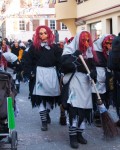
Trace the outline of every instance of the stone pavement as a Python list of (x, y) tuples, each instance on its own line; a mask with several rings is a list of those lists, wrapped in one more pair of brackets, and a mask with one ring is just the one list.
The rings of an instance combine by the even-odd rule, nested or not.
[[(52, 122), (49, 126), (49, 130), (44, 132), (40, 130), (40, 123), (41, 125), (39, 113), (37, 108), (33, 109), (31, 108), (31, 104), (29, 99), (28, 98), (28, 86), (23, 83), (21, 85), (20, 94), (16, 97), (18, 108), (19, 106), (19, 114), (17, 118), (16, 119), (16, 129), (18, 133), (18, 150), (71, 150), (69, 143), (68, 129), (67, 126), (63, 126), (59, 125), (59, 109), (58, 107), (55, 109), (50, 113)], [(79, 149), (82, 150), (120, 150), (120, 134), (117, 138), (110, 140), (105, 140), (103, 137), (103, 132), (101, 128), (98, 128), (93, 125), (87, 125), (87, 127), (84, 133), (84, 137), (88, 140), (88, 144), (86, 145), (79, 145)], [(10, 150), (10, 145), (8, 144), (1, 144), (0, 149), (1, 150)], [(114, 110), (111, 106), (111, 110), (114, 118)]]

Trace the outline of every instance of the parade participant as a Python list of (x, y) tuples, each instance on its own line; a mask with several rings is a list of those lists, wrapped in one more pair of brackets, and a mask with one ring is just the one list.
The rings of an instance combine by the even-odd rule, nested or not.
[(7, 45), (5, 40), (2, 40), (1, 48), (0, 53), (1, 53), (0, 58), (0, 66), (3, 71), (5, 70), (6, 72), (7, 68), (7, 64), (8, 65), (6, 60), (3, 56), (2, 54), (6, 52), (9, 52), (10, 50), (9, 46)]
[(49, 109), (53, 108), (54, 104), (57, 103), (57, 100), (60, 94), (60, 89), (59, 82), (57, 74), (59, 67), (60, 58), (62, 53), (62, 50), (55, 44), (54, 43), (54, 36), (52, 32), (49, 27), (42, 25), (44, 26), (41, 26), (37, 27), (34, 37), (33, 45), (30, 48), (27, 55), (26, 60), (26, 64), (23, 66), (25, 67), (24, 72), (24, 76), (27, 76), (30, 80), (32, 82), (31, 91), (31, 97), (32, 107), (36, 107), (37, 106), (39, 107), (39, 111), (42, 123), (42, 125), (41, 130), (44, 131), (48, 130), (48, 128), (47, 124), (49, 121), (50, 120), (47, 109)]
[[(26, 58), (30, 47), (33, 43), (34, 42), (30, 39), (27, 41), (26, 48), (24, 51), (22, 59), (22, 66), (24, 66), (24, 65), (26, 62)], [(31, 97), (31, 90), (30, 92), (31, 88), (31, 84), (32, 82), (27, 83), (29, 84), (29, 94), (28, 99), (32, 98)], [(24, 68), (25, 67), (23, 67), (23, 68)], [(31, 77), (31, 79), (32, 79), (32, 78)], [(24, 81), (25, 81), (25, 80), (24, 79)]]
[[(21, 62), (24, 50), (23, 51), (23, 47), (20, 46), (17, 40), (15, 40), (13, 46), (11, 48), (11, 52), (17, 56), (19, 61)], [(14, 80), (16, 89), (19, 94), (20, 91), (20, 81), (22, 80), (21, 77), (21, 71), (23, 71), (19, 68), (16, 68), (16, 66), (13, 67), (14, 72), (12, 73), (14, 73), (13, 80)]]
[(109, 54), (108, 59), (108, 68), (112, 70), (114, 73), (114, 86), (113, 99), (113, 103), (116, 108), (116, 110), (118, 118), (117, 119), (119, 120), (116, 120), (116, 124), (119, 128), (120, 126), (120, 34), (119, 32), (118, 36), (116, 36), (112, 42), (112, 49)]
[(91, 94), (92, 90), (91, 87), (91, 83), (87, 74), (86, 70), (79, 57), (79, 54), (83, 56), (85, 61), (89, 67), (91, 71), (94, 70), (93, 57), (93, 47), (90, 33), (86, 31), (82, 31), (76, 35), (71, 43), (64, 48), (61, 61), (62, 63), (61, 68), (62, 66), (62, 71), (65, 75), (63, 78), (63, 84), (67, 83), (73, 73), (74, 72), (75, 72), (70, 82), (69, 89), (69, 97), (67, 101), (68, 106), (69, 122), (69, 130), (70, 144), (72, 148), (78, 148), (78, 143), (85, 144), (87, 144), (87, 140), (82, 136), (83, 131), (85, 128), (85, 121), (86, 117), (89, 122), (90, 122), (91, 117), (92, 105), (92, 98)]
[[(97, 77), (96, 86), (100, 94), (101, 98), (107, 109), (109, 108), (110, 103), (110, 99), (112, 95), (113, 86), (112, 79), (112, 72), (108, 69), (107, 68), (107, 63), (109, 52), (111, 50), (112, 42), (113, 38), (114, 40), (114, 36), (110, 34), (106, 34), (94, 42), (94, 49), (96, 52), (98, 60), (95, 63), (97, 73)], [(93, 120), (95, 124), (95, 125), (100, 127), (101, 125), (100, 113), (98, 109), (97, 108), (96, 100), (96, 96), (94, 88), (93, 89), (92, 93), (93, 101), (93, 109), (94, 111)], [(110, 82), (111, 80), (111, 84)]]
[(13, 45), (11, 49), (11, 52), (17, 56), (19, 61), (21, 61), (23, 53), (23, 48), (22, 50), (20, 46), (19, 45), (19, 44), (17, 40), (15, 40)]
[[(65, 116), (67, 116), (63, 107), (62, 106), (61, 104), (60, 106), (60, 117), (59, 121), (61, 125), (66, 125), (67, 123), (68, 118)], [(67, 45), (71, 43), (74, 38), (75, 37), (72, 37), (66, 41), (68, 43), (64, 43)], [(64, 75), (62, 72), (61, 74), (61, 77), (60, 84), (62, 88), (63, 77)], [(64, 49), (64, 46), (63, 47)], [(67, 119), (66, 120), (66, 118), (67, 118)]]

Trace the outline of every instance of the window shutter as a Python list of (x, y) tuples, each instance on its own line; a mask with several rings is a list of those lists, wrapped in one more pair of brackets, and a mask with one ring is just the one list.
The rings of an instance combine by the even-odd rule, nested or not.
[(56, 30), (61, 30), (60, 22), (58, 21), (56, 21)]
[(45, 20), (45, 25), (48, 26), (48, 20)]
[(37, 30), (36, 29), (39, 25), (39, 20), (33, 20), (33, 31)]
[(29, 28), (29, 21), (26, 25), (26, 31), (27, 31), (31, 30)]
[(18, 25), (19, 21), (15, 20), (14, 19), (13, 25), (14, 31), (18, 31), (19, 29), (19, 23)]

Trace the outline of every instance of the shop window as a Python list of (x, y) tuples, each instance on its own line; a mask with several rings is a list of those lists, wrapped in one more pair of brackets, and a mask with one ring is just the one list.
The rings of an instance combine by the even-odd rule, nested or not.
[(90, 31), (93, 41), (99, 38), (100, 36), (101, 38), (102, 32), (102, 23), (101, 22), (97, 22), (97, 23), (90, 24)]

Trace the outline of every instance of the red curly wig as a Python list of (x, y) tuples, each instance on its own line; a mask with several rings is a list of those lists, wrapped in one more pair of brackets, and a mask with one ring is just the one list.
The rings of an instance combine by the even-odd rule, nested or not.
[(39, 32), (41, 28), (47, 29), (46, 30), (46, 31), (48, 35), (48, 40), (47, 41), (49, 46), (51, 46), (53, 44), (54, 40), (54, 35), (50, 28), (44, 25), (40, 26), (38, 26), (35, 32), (34, 37), (33, 45), (34, 45), (36, 49), (39, 49), (41, 45), (41, 41), (42, 42), (39, 36)]
[(89, 41), (89, 45), (93, 50), (93, 44), (92, 39), (90, 33), (86, 31), (82, 31), (79, 38), (79, 49), (83, 52), (81, 53), (85, 53), (87, 49), (85, 45), (85, 41), (82, 40), (86, 39), (86, 34)]
[(93, 48), (93, 43), (90, 33), (87, 31), (82, 31), (79, 38), (79, 51), (80, 49), (84, 56), (85, 52), (86, 54), (87, 48), (85, 44), (85, 41), (83, 41), (87, 39), (89, 44), (89, 47), (91, 47), (91, 52), (92, 50), (93, 57), (95, 61), (99, 61), (98, 60), (96, 53), (96, 52)]
[(106, 43), (111, 41), (111, 45), (112, 43), (113, 38), (114, 40), (114, 35), (109, 35), (105, 37), (102, 43), (103, 53), (103, 55), (107, 58), (108, 57), (107, 52), (108, 50), (106, 45), (108, 44)]

